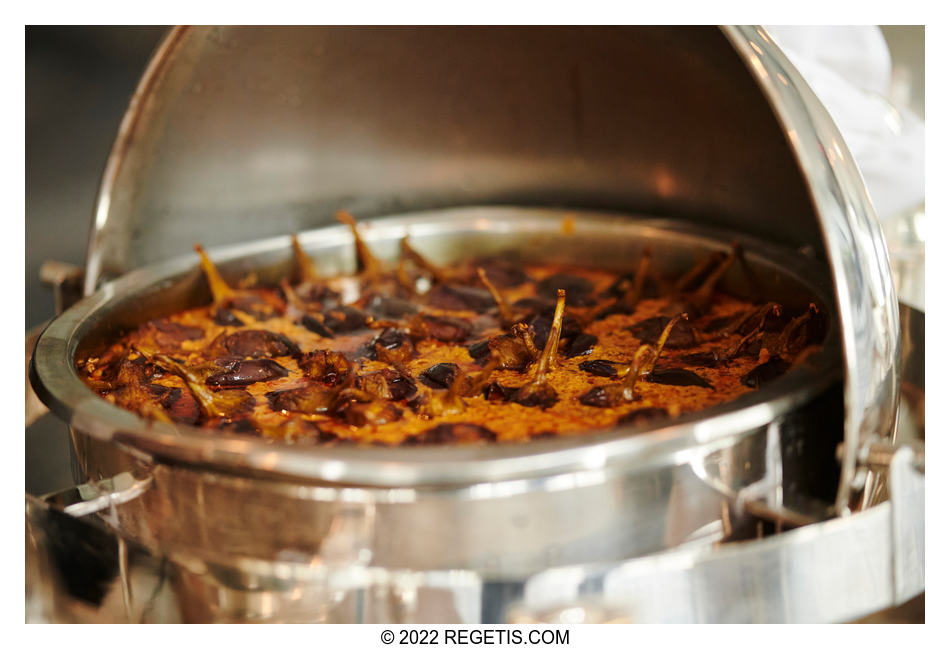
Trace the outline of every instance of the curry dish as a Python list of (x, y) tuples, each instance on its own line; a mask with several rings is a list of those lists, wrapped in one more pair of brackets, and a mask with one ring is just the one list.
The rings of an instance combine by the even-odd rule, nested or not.
[(651, 250), (640, 251), (627, 273), (550, 264), (521, 264), (504, 255), (468, 260), (451, 268), (434, 265), (402, 239), (398, 266), (387, 270), (361, 238), (352, 217), (340, 212), (339, 219), (351, 227), (356, 244), (357, 274), (343, 277), (321, 277), (294, 237), (297, 273), (278, 288), (229, 287), (200, 246), (195, 246), (213, 297), (212, 304), (147, 322), (127, 334), (97, 357), (78, 359), (79, 371), (87, 385), (112, 402), (149, 419), (310, 444), (364, 443), (394, 445), (518, 442), (635, 424), (644, 429), (736, 398), (781, 375), (815, 350), (823, 335), (822, 315), (814, 304), (796, 310), (775, 302), (743, 300), (717, 290), (717, 283), (742, 254), (738, 247), (706, 256), (680, 278), (659, 277), (651, 268)]

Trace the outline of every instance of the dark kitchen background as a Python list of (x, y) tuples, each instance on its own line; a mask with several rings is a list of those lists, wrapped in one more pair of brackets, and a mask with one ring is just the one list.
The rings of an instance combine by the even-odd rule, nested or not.
[(43, 261), (52, 259), (83, 266), (87, 237), (96, 193), (108, 154), (131, 95), (153, 51), (166, 31), (164, 27), (26, 27), (26, 44), (26, 329), (42, 323), (54, 315), (52, 292), (40, 285), (39, 268)]
[[(41, 283), (39, 270), (44, 261), (53, 260), (84, 266), (86, 245), (98, 184), (120, 122), (139, 79), (167, 28), (162, 26), (66, 27), (27, 27), (25, 34), (25, 91), (26, 179), (25, 323), (27, 332), (41, 326), (55, 314), (53, 291)], [(69, 440), (65, 425), (47, 413), (26, 429), (25, 458), (27, 491), (38, 495), (70, 486)]]

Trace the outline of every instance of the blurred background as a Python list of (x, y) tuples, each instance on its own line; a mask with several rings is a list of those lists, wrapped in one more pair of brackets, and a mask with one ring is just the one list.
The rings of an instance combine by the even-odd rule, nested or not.
[[(26, 27), (26, 237), (25, 274), (26, 330), (36, 329), (55, 314), (53, 291), (41, 283), (39, 273), (43, 261), (55, 260), (83, 267), (88, 233), (99, 181), (125, 109), (154, 49), (168, 29), (164, 26), (87, 26), (79, 27)], [(888, 85), (878, 90), (884, 103), (922, 126), (924, 115), (924, 28), (920, 26), (885, 26), (880, 29), (890, 53), (890, 77)], [(69, 444), (64, 425), (47, 413), (26, 430), (26, 489), (33, 494), (69, 487)], [(885, 221), (893, 264), (898, 267), (901, 298), (923, 303), (923, 267), (922, 258), (923, 200)]]
[(923, 119), (925, 115), (925, 87), (924, 83), (925, 61), (925, 26), (880, 26), (890, 51), (893, 65), (891, 94), (895, 104), (904, 105)]
[(84, 263), (86, 240), (99, 181), (111, 146), (132, 93), (154, 49), (166, 31), (166, 27), (27, 27), (26, 32), (26, 229), (26, 329), (40, 324), (54, 315), (52, 293), (40, 284), (39, 269), (44, 260), (53, 259), (80, 265)]
[[(53, 291), (40, 282), (40, 266), (48, 259), (84, 266), (87, 238), (99, 181), (122, 117), (138, 81), (152, 53), (168, 28), (160, 26), (130, 27), (27, 27), (25, 36), (26, 194), (25, 314), (27, 331), (40, 327), (55, 314)], [(70, 444), (65, 424), (46, 413), (27, 428), (25, 445), (26, 491), (35, 495), (70, 487)]]

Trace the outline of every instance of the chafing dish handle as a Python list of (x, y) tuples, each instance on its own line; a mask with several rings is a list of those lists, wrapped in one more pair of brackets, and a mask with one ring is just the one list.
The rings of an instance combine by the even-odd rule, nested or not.
[(39, 497), (45, 505), (77, 518), (104, 511), (108, 517), (108, 510), (137, 498), (148, 490), (152, 482), (152, 476), (140, 468), (134, 472), (126, 471), (109, 478), (93, 482), (89, 482)]
[(891, 499), (867, 510), (782, 533), (765, 541), (728, 544), (717, 547), (685, 547), (621, 562), (552, 568), (532, 576), (526, 583), (523, 599), (508, 609), (506, 621), (523, 623), (558, 622), (573, 618), (643, 622), (818, 623), (853, 621), (874, 612), (904, 603), (925, 590), (924, 478), (913, 448), (906, 446), (895, 448), (888, 465)]

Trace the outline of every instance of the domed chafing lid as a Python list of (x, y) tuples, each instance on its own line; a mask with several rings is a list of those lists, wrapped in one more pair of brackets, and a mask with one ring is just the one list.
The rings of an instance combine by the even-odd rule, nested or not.
[(891, 434), (896, 414), (899, 349), (897, 303), (882, 235), (857, 168), (830, 116), (762, 27), (330, 28), (188, 28), (173, 29), (153, 58), (125, 116), (106, 169), (94, 215), (87, 262), (86, 291), (133, 268), (181, 254), (196, 241), (216, 245), (293, 232), (329, 223), (335, 210), (345, 208), (363, 217), (464, 204), (570, 205), (669, 216), (734, 229), (827, 259), (840, 314), (844, 353), (846, 417), (839, 510), (846, 511), (858, 449), (866, 438)]
[(841, 458), (842, 472), (837, 501), (838, 512), (846, 512), (852, 490), (863, 486), (855, 465), (859, 447), (877, 437), (891, 437), (895, 428), (900, 374), (900, 348), (898, 303), (883, 234), (859, 171), (836, 125), (810, 88), (763, 27), (727, 27), (723, 31), (746, 62), (772, 107), (796, 156), (814, 205), (831, 271), (841, 321), (845, 370), (845, 441)]

